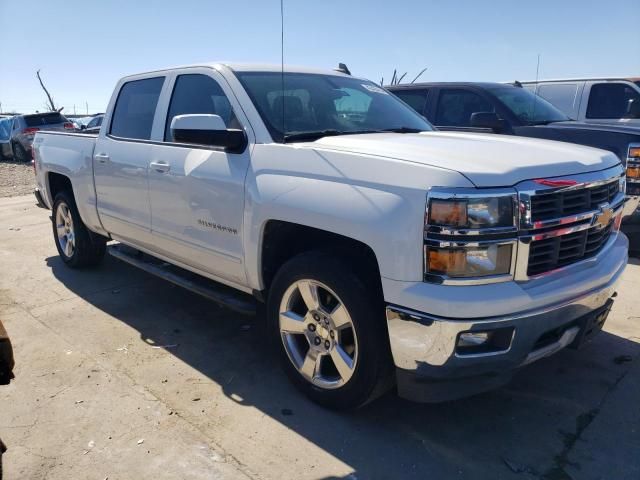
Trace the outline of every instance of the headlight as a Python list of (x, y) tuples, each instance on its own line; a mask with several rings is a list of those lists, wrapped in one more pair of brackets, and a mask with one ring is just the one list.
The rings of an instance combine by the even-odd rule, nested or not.
[(478, 247), (448, 248), (426, 246), (426, 269), (428, 274), (442, 275), (452, 278), (459, 278), (498, 275), (505, 275), (509, 273), (511, 265), (512, 245), (493, 245)]
[(429, 225), (457, 228), (476, 229), (498, 227), (514, 227), (514, 204), (513, 197), (509, 196), (486, 198), (439, 199), (435, 198), (430, 200), (428, 221)]
[(516, 212), (517, 198), (515, 190), (508, 188), (485, 190), (463, 188), (457, 189), (433, 188), (428, 195), (425, 222), (424, 270), (425, 280), (440, 283), (460, 284), (465, 283), (484, 283), (498, 281), (506, 281), (512, 278), (517, 231), (517, 217)]

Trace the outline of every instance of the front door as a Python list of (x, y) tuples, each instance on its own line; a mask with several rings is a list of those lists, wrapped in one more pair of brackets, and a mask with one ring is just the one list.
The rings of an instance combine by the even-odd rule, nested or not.
[(217, 114), (224, 120), (227, 128), (245, 128), (246, 120), (240, 121), (237, 114), (240, 110), (234, 97), (223, 89), (224, 81), (213, 69), (198, 69), (192, 73), (178, 74), (173, 81), (172, 95), (168, 105), (163, 139), (152, 146), (149, 165), (149, 187), (151, 207), (151, 227), (154, 243), (163, 254), (185, 265), (227, 281), (245, 283), (242, 241), (244, 202), (244, 182), (250, 159), (250, 146), (241, 153), (226, 153), (223, 148), (181, 144), (173, 141), (170, 125), (174, 116), (184, 114)]

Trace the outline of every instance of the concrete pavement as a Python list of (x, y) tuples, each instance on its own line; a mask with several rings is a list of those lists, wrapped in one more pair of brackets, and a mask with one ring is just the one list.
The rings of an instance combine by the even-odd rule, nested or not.
[(580, 351), (567, 350), (523, 369), (508, 387), (476, 397), (439, 405), (412, 404), (390, 394), (356, 413), (340, 414), (320, 409), (301, 396), (291, 387), (267, 350), (260, 319), (239, 316), (186, 291), (150, 276), (108, 257), (102, 266), (92, 271), (71, 271), (57, 257), (47, 212), (36, 208), (32, 197), (0, 198), (0, 318), (11, 335), (16, 353), (16, 379), (9, 387), (0, 387), (0, 435), (10, 449), (4, 457), (6, 479), (208, 479), (212, 478), (293, 479), (401, 479), (448, 478), (527, 479), (638, 478), (640, 474), (639, 436), (640, 432), (640, 310), (634, 305), (640, 290), (640, 262), (632, 261), (624, 275), (617, 300), (602, 334)]

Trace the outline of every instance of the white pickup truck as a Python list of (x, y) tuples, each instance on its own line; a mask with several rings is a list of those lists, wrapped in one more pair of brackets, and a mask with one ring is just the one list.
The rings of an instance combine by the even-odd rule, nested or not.
[(625, 189), (624, 171), (617, 157), (605, 151), (563, 143), (515, 137), (437, 131), (407, 105), (372, 82), (338, 72), (253, 65), (210, 64), (155, 71), (123, 78), (116, 86), (99, 134), (39, 132), (34, 139), (34, 153), (39, 201), (52, 211), (53, 234), (60, 256), (70, 268), (98, 265), (107, 250), (116, 257), (245, 313), (266, 304), (266, 324), (289, 378), (316, 402), (334, 408), (354, 408), (366, 403), (396, 384), (400, 395), (419, 401), (439, 401), (483, 391), (507, 382), (517, 368), (571, 345), (576, 346), (600, 329), (610, 308), (616, 284), (627, 263), (628, 241), (619, 229)]

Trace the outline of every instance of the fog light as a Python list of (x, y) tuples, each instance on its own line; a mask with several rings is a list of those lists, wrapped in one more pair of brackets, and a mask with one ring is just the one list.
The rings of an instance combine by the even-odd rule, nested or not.
[(469, 347), (478, 346), (483, 344), (489, 341), (490, 337), (489, 332), (465, 332), (467, 333), (462, 333), (459, 337), (457, 346), (462, 347)]
[(506, 352), (510, 349), (512, 340), (514, 336), (514, 327), (504, 327), (485, 331), (461, 332), (457, 338), (455, 351), (457, 356), (491, 354), (502, 353)]

